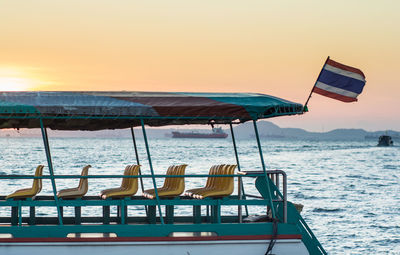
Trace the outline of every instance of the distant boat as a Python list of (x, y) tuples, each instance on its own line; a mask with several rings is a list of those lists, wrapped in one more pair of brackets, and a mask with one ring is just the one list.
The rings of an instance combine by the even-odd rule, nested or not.
[(379, 138), (378, 142), (378, 146), (393, 146), (393, 142), (391, 136), (385, 135), (381, 135)]
[(225, 138), (229, 135), (223, 131), (222, 128), (214, 128), (213, 127), (212, 132), (204, 133), (202, 133), (197, 131), (185, 132), (173, 131), (172, 133), (172, 137), (175, 138)]

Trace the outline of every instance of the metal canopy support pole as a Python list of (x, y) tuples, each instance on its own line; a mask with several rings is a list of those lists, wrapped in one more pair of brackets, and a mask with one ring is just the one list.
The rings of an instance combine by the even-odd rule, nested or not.
[(265, 177), (268, 190), (268, 194), (271, 206), (272, 218), (275, 218), (275, 210), (273, 205), (272, 196), (269, 183), (269, 177), (267, 176), (265, 164), (263, 156), (261, 144), (260, 142), (258, 130), (256, 120), (253, 120), (254, 129), (256, 137), (260, 157), (264, 174)]
[(160, 217), (161, 224), (164, 224), (164, 222), (161, 209), (159, 195), (158, 197), (158, 192), (156, 182), (154, 175), (154, 173), (151, 158), (148, 142), (143, 119), (141, 119), (141, 123), (144, 140), (149, 163), (150, 169), (151, 171), (153, 184), (156, 197), (157, 204)]
[[(134, 128), (132, 126), (131, 128), (131, 133), (134, 147), (136, 159), (137, 165), (140, 165), (139, 157), (138, 152), (135, 136), (134, 132)], [(144, 188), (142, 175), (140, 167), (139, 170), (140, 180), (142, 193), (144, 193)], [(147, 206), (145, 206), (146, 213), (147, 215)]]
[[(233, 145), (236, 159), (238, 170), (241, 171), (241, 169), (238, 155), (236, 143), (233, 128), (232, 123), (230, 123), (230, 128)], [(246, 199), (246, 195), (244, 190), (244, 186), (242, 181), (242, 177), (238, 177), (239, 186), (238, 188), (238, 192), (239, 200), (243, 199), (242, 198)], [(242, 205), (239, 205), (238, 207), (239, 221), (241, 224), (242, 222)], [(248, 216), (248, 208), (245, 204), (246, 216)]]
[[(137, 165), (140, 165), (139, 157), (138, 152), (135, 136), (133, 127), (131, 127), (131, 131), (132, 137), (135, 153)], [(140, 179), (142, 192), (144, 192), (143, 180), (141, 176), (142, 175), (140, 167), (139, 169)]]
[(53, 192), (54, 198), (56, 205), (58, 215), (59, 225), (63, 225), (62, 216), (61, 209), (60, 211), (59, 201), (57, 195), (56, 183), (55, 182), (53, 167), (52, 162), (50, 150), (48, 138), (47, 131), (43, 124), (43, 121), (40, 117), (40, 124), (42, 136), (45, 148), (46, 156), (49, 169)]

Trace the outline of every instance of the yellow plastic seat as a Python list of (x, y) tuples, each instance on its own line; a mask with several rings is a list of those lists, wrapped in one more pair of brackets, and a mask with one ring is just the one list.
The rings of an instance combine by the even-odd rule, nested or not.
[[(121, 186), (117, 188), (113, 188), (102, 190), (100, 193), (100, 197), (107, 194), (108, 193), (112, 192), (119, 191), (123, 190), (127, 188), (127, 186), (129, 179), (127, 178), (123, 178), (122, 181)], [(127, 165), (125, 168), (123, 176), (129, 175), (130, 170), (131, 166), (132, 165)]]
[[(221, 181), (223, 177), (219, 177), (211, 176), (209, 185), (203, 188), (201, 188), (194, 192), (192, 195), (193, 198), (200, 198), (200, 196), (201, 194), (209, 191), (213, 191), (217, 189), (218, 189), (220, 181)], [(223, 171), (228, 165), (223, 164), (221, 165), (217, 165), (214, 170), (212, 175), (223, 175)]]
[[(213, 183), (211, 187), (207, 189), (203, 189), (195, 192), (193, 195), (194, 198), (201, 199), (208, 197), (214, 197), (212, 198), (221, 197), (225, 197), (231, 195), (234, 189), (234, 178), (232, 177), (213, 177), (215, 178)], [(236, 165), (222, 165), (219, 169), (218, 167), (217, 175), (233, 175), (236, 167)]]
[[(87, 193), (88, 189), (88, 179), (86, 178), (81, 178), (79, 182), (79, 183), (78, 187), (61, 190), (57, 193), (57, 197), (59, 198), (66, 199), (74, 199), (81, 198)], [(88, 171), (91, 166), (92, 165), (88, 165), (84, 167), (81, 173), (81, 176), (86, 176), (88, 175)]]
[(213, 175), (216, 175), (219, 169), (225, 165), (214, 165), (210, 168), (206, 184), (204, 187), (200, 188), (191, 189), (186, 191), (185, 194), (185, 195), (193, 197), (196, 193), (205, 190), (207, 190), (213, 187), (216, 180), (216, 177), (213, 177)]
[[(160, 197), (165, 197), (169, 198), (176, 197), (180, 195), (184, 192), (185, 186), (185, 184), (184, 177), (166, 177), (164, 183), (162, 187), (157, 189), (158, 195)], [(187, 166), (188, 165), (184, 164), (182, 165), (174, 166), (170, 166), (167, 171), (167, 175), (183, 175), (185, 174), (185, 170)], [(144, 196), (152, 200), (155, 196), (155, 190), (153, 189), (149, 189), (144, 191)]]
[[(102, 191), (102, 195), (100, 196), (104, 199), (111, 198), (123, 198), (132, 196), (136, 194), (138, 189), (138, 178), (123, 178), (122, 182), (121, 187), (114, 190), (109, 189), (107, 192)], [(140, 165), (133, 165), (129, 167), (128, 171), (127, 176), (137, 176), (139, 172)]]
[[(42, 187), (42, 179), (34, 179), (33, 182), (32, 187), (18, 190), (7, 196), (6, 195), (6, 199), (17, 199), (32, 198), (34, 197), (41, 191)], [(34, 177), (41, 177), (43, 173), (43, 169), (44, 167), (43, 165), (39, 165), (36, 169)]]
[[(165, 178), (165, 180), (163, 186), (157, 189), (158, 192), (168, 189), (169, 184), (170, 180), (169, 178)], [(155, 193), (154, 189), (148, 189), (144, 191), (143, 196), (148, 198), (152, 198), (149, 196), (153, 196)], [(178, 167), (174, 165), (172, 165), (168, 167), (166, 174), (167, 176), (169, 175), (173, 175), (174, 169)]]

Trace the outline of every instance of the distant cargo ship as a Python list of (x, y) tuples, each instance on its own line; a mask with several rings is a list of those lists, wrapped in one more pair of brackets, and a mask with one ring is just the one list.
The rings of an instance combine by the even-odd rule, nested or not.
[(175, 138), (225, 138), (229, 135), (223, 131), (222, 128), (213, 128), (211, 133), (203, 133), (195, 131), (189, 132), (185, 132), (173, 131), (172, 133), (172, 137)]

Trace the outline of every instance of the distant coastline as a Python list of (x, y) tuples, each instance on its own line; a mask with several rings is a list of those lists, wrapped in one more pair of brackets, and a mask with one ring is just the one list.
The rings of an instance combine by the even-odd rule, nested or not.
[[(282, 128), (268, 121), (260, 121), (258, 124), (260, 136), (263, 139), (288, 139), (321, 140), (377, 140), (380, 135), (386, 134), (391, 136), (395, 140), (400, 140), (400, 132), (398, 131), (388, 130), (369, 132), (363, 129), (337, 129), (326, 132), (311, 132), (298, 128)], [(89, 132), (85, 131), (57, 131), (49, 130), (49, 137), (85, 137), (108, 138), (130, 138), (131, 134), (129, 129), (124, 130), (111, 130), (93, 131)], [(29, 129), (13, 130), (9, 129), (7, 130), (0, 130), (0, 138), (25, 137), (41, 137), (40, 129)], [(245, 123), (234, 127), (235, 137), (238, 139), (245, 139), (254, 137), (254, 132), (252, 128), (252, 123)], [(157, 138), (162, 138), (166, 139), (170, 137), (173, 130), (178, 130), (175, 128), (168, 129), (164, 128), (148, 128), (147, 132), (150, 137)], [(210, 132), (211, 127), (203, 126), (195, 131), (205, 132)], [(140, 130), (137, 130), (136, 135), (139, 139), (142, 135)], [(179, 128), (179, 131), (193, 131), (193, 129), (189, 129)], [(230, 130), (222, 126), (221, 126), (226, 133), (230, 134)]]

